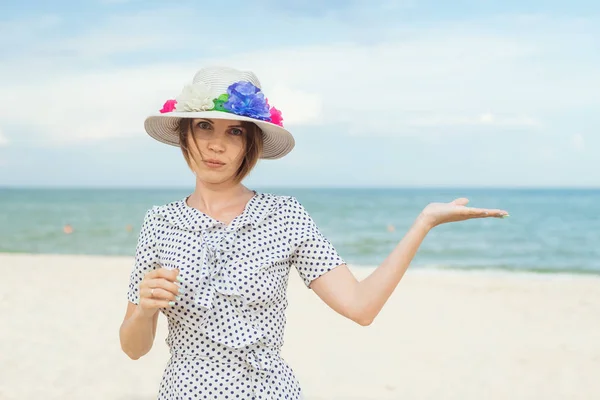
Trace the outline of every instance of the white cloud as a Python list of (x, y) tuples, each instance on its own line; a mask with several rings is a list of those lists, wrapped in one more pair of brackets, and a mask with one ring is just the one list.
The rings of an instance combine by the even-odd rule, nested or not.
[(156, 33), (139, 36), (130, 36), (124, 37), (119, 33), (105, 32), (101, 31), (84, 37), (77, 37), (69, 38), (61, 42), (53, 51), (65, 54), (75, 54), (81, 58), (97, 58), (147, 50), (152, 50), (158, 47), (170, 44), (174, 47), (172, 39), (167, 36)]
[[(43, 133), (50, 141), (63, 142), (139, 135), (143, 130), (143, 120), (147, 115), (158, 112), (165, 100), (174, 98), (193, 76), (195, 66), (169, 66), (151, 67), (116, 70), (103, 73), (84, 73), (29, 85), (10, 87), (0, 93), (0, 106), (12, 104), (35, 98), (37, 104), (43, 104), (43, 107), (36, 107), (35, 118), (30, 110), (23, 107), (0, 109), (0, 121), (27, 128)], [(291, 89), (283, 85), (279, 85), (266, 92), (271, 104), (284, 111), (283, 117), (286, 124), (300, 124), (314, 122), (321, 112), (321, 100), (319, 96), (301, 90)]]
[[(326, 123), (354, 132), (416, 132), (423, 127), (468, 126), (517, 127), (532, 130), (544, 126), (544, 117), (558, 110), (600, 105), (593, 87), (600, 87), (600, 78), (594, 69), (582, 69), (580, 74), (567, 75), (561, 62), (536, 62), (541, 57), (561, 53), (565, 48), (551, 48), (552, 43), (541, 44), (539, 37), (481, 34), (475, 27), (470, 33), (467, 25), (459, 31), (417, 30), (409, 36), (381, 43), (334, 43), (315, 46), (299, 46), (241, 53), (215, 58), (205, 57), (191, 61), (138, 64), (130, 67), (102, 67), (102, 62), (93, 73), (76, 67), (47, 69), (44, 74), (33, 74), (22, 66), (39, 64), (22, 62), (7, 63), (0, 68), (13, 73), (0, 75), (0, 124), (34, 130), (54, 142), (120, 137), (142, 134), (144, 116), (158, 110), (166, 99), (175, 97), (199, 67), (210, 64), (225, 64), (257, 72), (271, 103), (282, 110), (285, 123), (294, 125)], [(55, 43), (55, 48), (77, 55), (78, 59), (101, 58), (140, 48), (160, 52), (178, 41), (172, 36), (160, 38), (143, 30), (136, 35), (100, 30), (84, 36)], [(125, 20), (114, 20), (110, 28), (116, 24), (127, 25)]]
[(585, 149), (585, 140), (583, 135), (581, 134), (574, 134), (572, 138), (572, 143), (575, 150), (580, 151), (584, 151)]
[(471, 125), (490, 126), (523, 127), (537, 127), (541, 125), (539, 121), (533, 117), (525, 116), (509, 115), (499, 116), (489, 112), (485, 112), (475, 116), (447, 115), (433, 115), (425, 117), (415, 118), (409, 121), (409, 125), (416, 126), (459, 126), (463, 125), (467, 126)]
[(5, 146), (7, 146), (9, 142), (5, 135), (4, 135), (2, 130), (0, 127), (0, 147)]
[(19, 39), (14, 37), (16, 33), (19, 37), (29, 33), (32, 37), (37, 33), (46, 29), (55, 28), (61, 23), (62, 19), (56, 15), (47, 14), (49, 15), (41, 15), (29, 16), (26, 18), (0, 21), (0, 29), (12, 33), (9, 37), (3, 35), (2, 39), (10, 40), (11, 39)]
[(284, 119), (284, 124), (309, 124), (316, 123), (321, 121), (323, 104), (321, 96), (315, 93), (311, 93), (296, 89), (292, 89), (284, 85), (280, 85), (269, 88), (271, 89), (268, 91), (269, 103), (273, 105), (278, 109), (285, 110)]
[[(427, 33), (407, 40), (372, 45), (340, 44), (297, 48), (272, 52), (245, 54), (223, 60), (228, 63), (245, 66), (258, 72), (264, 81), (276, 84), (283, 82), (295, 88), (300, 88), (319, 95), (323, 103), (323, 114), (329, 123), (347, 126), (363, 125), (352, 130), (358, 131), (389, 130), (404, 131), (403, 127), (458, 125), (477, 125), (503, 127), (517, 127), (532, 130), (545, 126), (544, 119), (549, 116), (553, 117), (566, 110), (600, 103), (590, 83), (600, 85), (600, 77), (595, 71), (583, 69), (583, 75), (564, 74), (564, 66), (557, 62), (536, 62), (536, 58), (548, 57), (549, 50), (540, 46), (537, 39), (484, 36), (454, 35), (450, 33), (432, 36)], [(542, 75), (538, 72), (542, 68), (546, 72)], [(564, 49), (553, 49), (558, 53)]]
[(140, 132), (143, 119), (146, 114), (158, 111), (165, 100), (173, 95), (169, 90), (182, 87), (186, 70), (175, 67), (171, 67), (166, 70), (159, 68), (145, 68), (125, 69), (101, 73), (84, 73), (69, 75), (57, 79), (10, 87), (0, 93), (0, 106), (35, 98), (38, 106), (33, 116), (32, 110), (22, 107), (0, 109), (0, 121), (7, 121), (14, 125), (32, 129), (43, 134), (53, 141), (61, 142), (66, 141), (129, 136)]
[(543, 162), (551, 162), (557, 160), (557, 153), (555, 149), (551, 147), (544, 145), (546, 146), (543, 146), (534, 153), (533, 156), (534, 159)]

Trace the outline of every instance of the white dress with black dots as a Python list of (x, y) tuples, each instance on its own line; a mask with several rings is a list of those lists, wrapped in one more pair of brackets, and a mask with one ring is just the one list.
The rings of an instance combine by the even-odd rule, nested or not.
[(167, 316), (169, 332), (166, 341), (171, 353), (158, 392), (158, 400), (220, 399), (303, 399), (301, 389), (292, 369), (280, 356), (286, 319), (287, 286), (290, 269), (293, 264), (307, 287), (315, 279), (344, 262), (330, 242), (323, 236), (306, 210), (295, 197), (256, 193), (241, 214), (226, 225), (187, 205), (187, 198), (152, 208), (146, 213), (139, 238), (127, 296), (130, 302), (139, 304), (139, 284), (146, 273), (156, 268), (179, 269), (184, 292), (174, 306), (160, 310)]

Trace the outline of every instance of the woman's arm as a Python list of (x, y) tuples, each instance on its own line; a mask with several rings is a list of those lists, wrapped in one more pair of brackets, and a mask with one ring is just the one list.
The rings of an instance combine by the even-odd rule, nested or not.
[(154, 215), (150, 209), (145, 214), (136, 249), (135, 263), (130, 275), (129, 288), (127, 294), (128, 302), (124, 319), (119, 330), (121, 349), (131, 358), (136, 360), (149, 352), (152, 347), (155, 338), (158, 316), (160, 308), (168, 307), (171, 301), (175, 300), (179, 292), (179, 288), (175, 281), (178, 277), (179, 270), (169, 270), (162, 268), (160, 264), (154, 225)]
[(362, 281), (358, 281), (346, 265), (341, 265), (316, 279), (310, 285), (311, 289), (326, 303), (337, 312), (363, 326), (370, 325), (381, 310), (399, 283), (405, 272), (408, 268), (425, 237), (432, 228), (443, 223), (459, 221), (475, 218), (496, 217), (503, 217), (509, 215), (504, 211), (464, 207), (469, 200), (463, 199), (458, 199), (450, 203), (433, 203), (426, 207), (416, 220), (405, 236), (378, 268)]
[(342, 265), (314, 280), (310, 286), (317, 295), (334, 310), (363, 326), (370, 325), (381, 310), (399, 283), (404, 274), (429, 230), (421, 219), (417, 219), (408, 232), (382, 264), (366, 278), (359, 282), (346, 265)]
[(122, 350), (132, 359), (136, 360), (148, 353), (152, 348), (156, 333), (157, 323), (159, 313), (157, 312), (150, 316), (144, 313), (141, 307), (133, 303), (129, 302), (127, 308), (125, 317), (119, 331), (120, 341)]
[(180, 279), (178, 269), (166, 269), (161, 267), (146, 273), (139, 285), (134, 281), (132, 285), (136, 294), (132, 291), (130, 295), (131, 299), (128, 303), (125, 317), (119, 331), (121, 346), (122, 350), (131, 358), (135, 360), (148, 353), (152, 347), (155, 338), (159, 311), (164, 308), (171, 307), (181, 293), (181, 288), (176, 281)]

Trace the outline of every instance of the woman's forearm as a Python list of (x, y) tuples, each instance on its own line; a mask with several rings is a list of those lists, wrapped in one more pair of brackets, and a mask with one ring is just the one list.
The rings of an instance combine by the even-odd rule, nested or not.
[(149, 316), (142, 314), (137, 307), (129, 318), (124, 321), (121, 326), (119, 331), (122, 350), (132, 359), (136, 360), (149, 352), (153, 345), (155, 334), (155, 328), (158, 312), (153, 316)]
[(355, 304), (358, 310), (357, 314), (361, 325), (369, 325), (375, 318), (381, 310), (399, 283), (431, 227), (432, 226), (419, 216), (403, 238), (381, 265), (377, 268), (366, 278), (359, 282), (356, 292)]

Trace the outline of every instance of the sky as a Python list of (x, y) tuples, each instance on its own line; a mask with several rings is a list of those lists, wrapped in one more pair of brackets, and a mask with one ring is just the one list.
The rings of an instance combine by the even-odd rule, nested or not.
[(255, 72), (271, 104), (282, 110), (285, 125), (295, 137), (296, 148), (280, 160), (262, 160), (244, 183), (250, 187), (428, 187), (432, 186), (507, 187), (600, 187), (600, 3), (589, 1), (453, 1), (386, 0), (280, 1), (270, 0), (217, 2), (130, 0), (91, 0), (86, 2), (25, 0), (0, 4), (0, 187), (188, 187), (195, 182), (178, 148), (157, 142), (143, 131), (144, 117), (158, 111), (166, 99), (175, 98), (200, 67), (222, 65)]

